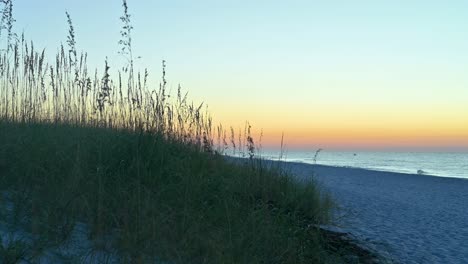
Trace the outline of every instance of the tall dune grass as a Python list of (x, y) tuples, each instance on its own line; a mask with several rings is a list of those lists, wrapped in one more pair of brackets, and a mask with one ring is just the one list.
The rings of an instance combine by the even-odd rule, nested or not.
[[(162, 61), (162, 76), (158, 87), (153, 87), (147, 80), (148, 72), (135, 72), (134, 66), (131, 17), (125, 0), (123, 6), (120, 52), (127, 60), (127, 64), (120, 68), (117, 76), (110, 76), (110, 66), (106, 59), (102, 72), (87, 68), (87, 54), (76, 51), (78, 44), (71, 15), (66, 13), (69, 30), (65, 46), (61, 45), (54, 62), (47, 62), (44, 50), (39, 50), (22, 35), (18, 37), (13, 31), (13, 0), (3, 0), (0, 36), (7, 46), (0, 53), (0, 175), (1, 211), (7, 211), (6, 202), (13, 203), (14, 214), (2, 214), (0, 220), (18, 226), (35, 237), (22, 252), (21, 259), (31, 261), (49, 248), (58, 246), (69, 238), (78, 223), (84, 223), (89, 229), (86, 236), (93, 241), (95, 249), (116, 250), (120, 262), (145, 263), (163, 259), (173, 263), (332, 263), (340, 259), (326, 250), (316, 225), (328, 222), (331, 204), (313, 183), (297, 184), (282, 171), (269, 168), (253, 158), (256, 150), (250, 124), (246, 123), (244, 133), (213, 126), (212, 119), (204, 105), (191, 103), (179, 85), (176, 95), (171, 97), (167, 92), (166, 63)], [(232, 153), (251, 158), (247, 164), (229, 161), (218, 153)]]
[(141, 131), (160, 134), (179, 141), (196, 145), (205, 150), (212, 150), (213, 143), (212, 134), (213, 127), (212, 120), (203, 105), (190, 102), (179, 86), (173, 101), (167, 91), (166, 62), (162, 61), (162, 77), (158, 87), (150, 87), (147, 81), (148, 72), (135, 72), (132, 45), (132, 27), (126, 1), (123, 2), (124, 12), (121, 18), (122, 24), (120, 46), (120, 53), (129, 62), (118, 71), (118, 76), (110, 76), (110, 67), (106, 59), (102, 72), (95, 70), (89, 70), (87, 63), (87, 54), (78, 52), (72, 20), (70, 14), (66, 13), (69, 30), (66, 47), (62, 45), (55, 57), (55, 62), (49, 64), (45, 58), (45, 50), (37, 50), (33, 42), (27, 41), (23, 35), (19, 38), (11, 31), (14, 20), (12, 16), (12, 1), (8, 0), (4, 5), (2, 29), (7, 30), (7, 48), (2, 50), (0, 54), (0, 118), (15, 122), (38, 122), (71, 124), (82, 126), (125, 129), (131, 131)]

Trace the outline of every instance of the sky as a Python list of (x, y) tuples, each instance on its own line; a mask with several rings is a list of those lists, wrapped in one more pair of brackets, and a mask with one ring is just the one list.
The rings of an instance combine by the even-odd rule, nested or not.
[[(180, 83), (193, 100), (207, 103), (216, 122), (242, 130), (248, 120), (257, 134), (263, 129), (262, 145), (266, 148), (278, 148), (283, 132), (287, 149), (387, 150), (444, 151), (468, 151), (468, 1), (347, 0), (313, 1), (240, 0), (232, 1), (206, 0), (182, 0), (160, 1), (127, 0), (133, 24), (134, 55), (142, 57), (137, 62), (137, 68), (149, 68), (152, 83), (157, 84), (161, 74), (161, 61), (166, 59), (169, 84), (174, 92)], [(35, 46), (44, 48), (53, 55), (60, 44), (66, 42), (67, 30), (65, 11), (70, 13), (75, 27), (78, 50), (87, 51), (91, 66), (102, 68), (104, 60), (108, 56), (111, 66), (123, 64), (118, 45), (122, 9), (120, 0), (46, 0), (42, 1), (14, 0), (15, 30), (34, 40)]]

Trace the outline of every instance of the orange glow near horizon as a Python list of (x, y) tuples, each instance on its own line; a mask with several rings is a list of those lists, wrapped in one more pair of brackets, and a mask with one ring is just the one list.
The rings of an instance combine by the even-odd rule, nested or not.
[(268, 107), (267, 111), (247, 112), (222, 112), (220, 108), (212, 112), (225, 114), (226, 119), (218, 119), (222, 124), (233, 124), (236, 132), (245, 130), (241, 115), (248, 116), (255, 139), (259, 140), (261, 131), (263, 131), (261, 145), (265, 148), (280, 148), (281, 138), (284, 132), (284, 143), (287, 149), (318, 149), (316, 148), (349, 150), (358, 149), (400, 149), (411, 150), (438, 149), (443, 150), (468, 151), (468, 111), (460, 111), (448, 110), (422, 108), (416, 109), (402, 107), (397, 111), (390, 111), (376, 107), (371, 111), (357, 107), (346, 110), (333, 110), (333, 106), (327, 109), (321, 105), (321, 111), (315, 110), (304, 111), (304, 113), (314, 113), (309, 115), (284, 112), (277, 108)]

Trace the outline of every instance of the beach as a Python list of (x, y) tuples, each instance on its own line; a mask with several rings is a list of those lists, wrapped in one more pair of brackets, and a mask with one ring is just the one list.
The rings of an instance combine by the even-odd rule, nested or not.
[(468, 183), (466, 179), (376, 171), (355, 168), (337, 167), (289, 162), (284, 162), (284, 168), (292, 173), (298, 180), (303, 181), (314, 179), (327, 191), (331, 194), (339, 207), (335, 213), (335, 223), (342, 232), (348, 232), (359, 241), (395, 263), (468, 263), (468, 251), (466, 243), (468, 239)]

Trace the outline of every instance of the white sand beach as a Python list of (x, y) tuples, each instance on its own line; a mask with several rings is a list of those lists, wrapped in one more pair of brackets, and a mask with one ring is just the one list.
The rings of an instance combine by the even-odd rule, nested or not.
[(291, 171), (299, 180), (306, 180), (314, 177), (325, 189), (329, 191), (341, 208), (337, 213), (337, 222), (344, 231), (349, 232), (358, 239), (371, 248), (399, 263), (468, 263), (468, 180), (464, 179), (384, 172), (353, 168), (346, 168), (288, 162), (284, 163), (287, 170)]

